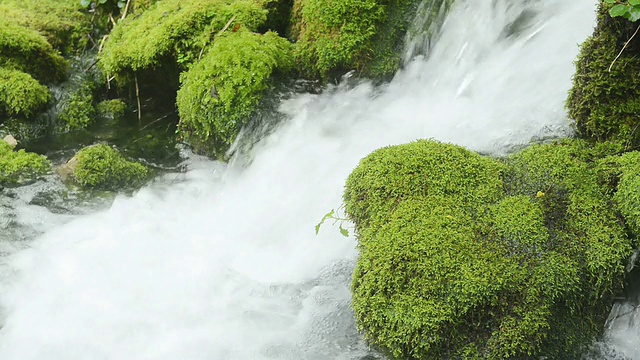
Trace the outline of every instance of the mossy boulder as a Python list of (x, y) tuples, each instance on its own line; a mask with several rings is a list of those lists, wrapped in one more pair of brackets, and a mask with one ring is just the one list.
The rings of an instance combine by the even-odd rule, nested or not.
[(353, 302), (357, 325), (371, 344), (397, 359), (500, 359), (579, 358), (581, 353), (600, 332), (614, 294), (622, 288), (625, 261), (631, 252), (631, 243), (612, 207), (612, 200), (600, 186), (592, 151), (582, 142), (575, 141), (533, 146), (503, 160), (483, 157), (460, 147), (431, 141), (417, 142), (378, 150), (366, 157), (347, 179), (344, 198), (348, 216), (355, 222), (360, 253), (352, 282)]
[(114, 75), (125, 81), (129, 81), (133, 73), (143, 70), (157, 68), (164, 62), (173, 62), (180, 70), (184, 70), (190, 64), (198, 59), (199, 55), (219, 31), (231, 20), (230, 27), (241, 26), (254, 32), (266, 20), (266, 12), (258, 0), (197, 0), (186, 2), (178, 0), (165, 0), (157, 2), (138, 16), (130, 16), (119, 22), (114, 28), (106, 42), (100, 57), (100, 66), (104, 73), (110, 76)]
[(636, 30), (637, 25), (623, 18), (611, 18), (608, 13), (610, 6), (601, 3), (598, 10), (597, 23), (593, 35), (584, 42), (576, 64), (576, 70), (567, 103), (570, 118), (574, 119), (580, 136), (593, 142), (610, 140), (620, 143), (628, 149), (636, 149), (640, 144), (640, 74), (640, 37), (634, 37), (616, 61), (616, 57)]
[(54, 48), (65, 55), (72, 55), (81, 52), (87, 44), (91, 29), (89, 16), (81, 12), (80, 0), (3, 0), (0, 4), (0, 17), (14, 20), (20, 25), (41, 33)]
[(31, 181), (38, 176), (47, 172), (50, 168), (50, 163), (44, 156), (33, 153), (26, 152), (22, 149), (15, 152), (13, 146), (0, 139), (0, 185), (13, 185)]
[(45, 83), (51, 83), (60, 81), (65, 77), (67, 68), (67, 63), (62, 57), (51, 45), (44, 36), (37, 31), (20, 25), (12, 19), (0, 17), (0, 66), (9, 69), (19, 70), (29, 74), (39, 81)]
[(27, 117), (42, 109), (49, 101), (51, 97), (48, 89), (28, 74), (17, 70), (12, 70), (0, 67), (0, 114), (4, 113), (10, 115), (21, 115)]
[(180, 116), (179, 133), (184, 140), (191, 144), (199, 151), (215, 157), (222, 157), (234, 140), (238, 132), (255, 110), (262, 96), (272, 86), (272, 76), (277, 72), (286, 72), (291, 66), (291, 44), (271, 31), (263, 35), (241, 30), (222, 34), (215, 38), (213, 45), (199, 62), (181, 76), (182, 85), (177, 96), (177, 103)]
[(149, 173), (148, 169), (140, 163), (129, 161), (116, 150), (105, 144), (98, 144), (81, 149), (66, 165), (57, 171), (65, 179), (72, 179), (82, 187), (106, 190), (116, 190), (137, 188), (142, 185)]
[[(400, 67), (404, 37), (416, 12), (419, 1), (406, 0), (294, 0), (291, 30), (292, 37), (297, 40), (295, 52), (297, 69), (306, 77), (327, 79), (339, 76), (350, 70), (356, 70), (360, 75), (376, 78), (390, 77)], [(453, 0), (431, 0), (427, 7), (431, 9), (438, 9), (443, 3), (452, 4)], [(427, 17), (428, 21), (434, 18)]]

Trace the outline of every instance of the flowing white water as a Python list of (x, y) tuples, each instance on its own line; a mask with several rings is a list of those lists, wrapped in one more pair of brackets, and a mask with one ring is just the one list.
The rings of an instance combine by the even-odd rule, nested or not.
[[(356, 254), (354, 238), (344, 239), (332, 226), (325, 226), (316, 238), (313, 227), (327, 211), (340, 204), (343, 181), (362, 157), (379, 147), (427, 137), (457, 143), (482, 152), (501, 153), (536, 139), (570, 133), (563, 107), (579, 45), (592, 31), (596, 0), (457, 1), (427, 57), (418, 57), (388, 85), (377, 89), (366, 83), (352, 87), (340, 86), (322, 95), (302, 95), (281, 105), (289, 119), (253, 148), (249, 166), (225, 165), (192, 157), (187, 174), (163, 178), (131, 198), (119, 197), (110, 209), (55, 226), (24, 249), (3, 260), (0, 300), (5, 322), (0, 332), (0, 360), (153, 359), (361, 359), (373, 356), (356, 332), (349, 307), (349, 280)], [(524, 11), (527, 16), (515, 34), (509, 30)]]

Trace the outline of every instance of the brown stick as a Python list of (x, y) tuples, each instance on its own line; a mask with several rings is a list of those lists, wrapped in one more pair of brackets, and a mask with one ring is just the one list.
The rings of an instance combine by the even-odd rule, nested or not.
[[(226, 24), (216, 35), (216, 36), (227, 30), (228, 28), (231, 24), (236, 18), (235, 14)], [(207, 44), (206, 42), (199, 54), (197, 61), (199, 62), (200, 61)]]
[(123, 15), (122, 15), (120, 20), (124, 20), (128, 12), (128, 10), (130, 3), (131, 0), (127, 0), (127, 2), (124, 10)]
[(138, 115), (139, 123), (141, 120), (141, 106), (139, 93), (139, 89), (137, 77), (137, 74), (134, 74), (135, 84), (136, 90), (136, 94), (138, 110)]
[(622, 54), (623, 52), (636, 35), (640, 29), (640, 24), (634, 33), (627, 41), (624, 45), (622, 49), (618, 54), (611, 64), (608, 70), (610, 73), (612, 68), (612, 67)]

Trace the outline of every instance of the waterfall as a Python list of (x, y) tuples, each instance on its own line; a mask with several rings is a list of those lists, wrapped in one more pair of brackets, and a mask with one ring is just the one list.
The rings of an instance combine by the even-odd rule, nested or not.
[(367, 82), (345, 82), (318, 95), (299, 94), (279, 106), (286, 119), (244, 155), (251, 160), (221, 164), (189, 154), (186, 173), (164, 175), (131, 197), (119, 196), (109, 208), (86, 215), (57, 215), (25, 202), (15, 206), (14, 226), (45, 232), (0, 260), (0, 306), (2, 313), (0, 336), (0, 360), (148, 359), (236, 359), (347, 360), (383, 358), (368, 348), (355, 328), (350, 307), (350, 276), (357, 254), (354, 237), (345, 238), (328, 223), (315, 236), (314, 227), (326, 212), (340, 205), (344, 180), (362, 157), (379, 147), (409, 142), (419, 138), (433, 138), (462, 145), (482, 153), (503, 154), (532, 142), (572, 133), (563, 107), (580, 43), (593, 31), (596, 1), (534, 0), (457, 0), (427, 47), (408, 41), (412, 57), (390, 83), (379, 87)]

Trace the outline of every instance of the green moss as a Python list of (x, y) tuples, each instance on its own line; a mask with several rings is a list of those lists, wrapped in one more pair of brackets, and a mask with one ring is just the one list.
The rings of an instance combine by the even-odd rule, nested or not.
[(624, 262), (631, 252), (630, 241), (612, 209), (611, 200), (600, 186), (592, 151), (584, 142), (574, 141), (532, 146), (502, 161), (480, 156), (456, 146), (429, 141), (419, 142), (377, 150), (362, 161), (347, 179), (344, 198), (347, 214), (356, 224), (360, 254), (354, 274), (352, 286), (356, 323), (370, 343), (397, 359), (444, 359), (448, 358), (499, 359), (577, 358), (600, 332), (615, 292), (621, 289), (624, 276)]
[(15, 20), (18, 24), (37, 31), (44, 35), (50, 44), (56, 49), (66, 55), (76, 54), (82, 51), (87, 44), (90, 33), (90, 22), (89, 17), (81, 12), (80, 0), (3, 0), (0, 4), (0, 17)]
[(636, 148), (640, 143), (640, 132), (637, 128), (640, 124), (640, 61), (640, 39), (634, 38), (614, 64), (612, 64), (617, 55), (636, 29), (636, 25), (622, 18), (613, 19), (607, 14), (608, 6), (600, 4), (597, 25), (592, 36), (585, 41), (576, 64), (576, 71), (567, 102), (570, 117), (575, 120), (578, 131), (581, 136), (592, 141), (612, 140), (621, 143), (627, 148)]
[(82, 187), (110, 190), (118, 190), (124, 188), (132, 188), (140, 186), (148, 174), (148, 169), (139, 163), (128, 161), (119, 153), (107, 145), (101, 144), (88, 147), (80, 150), (70, 162), (75, 162), (73, 173), (75, 179)]
[[(346, 182), (344, 197), (347, 212), (357, 225), (367, 227), (373, 220), (384, 219), (400, 202), (413, 197), (438, 196), (458, 196), (462, 203), (472, 208), (479, 204), (494, 202), (501, 197), (503, 185), (500, 176), (502, 169), (501, 165), (490, 159), (484, 158), (461, 147), (430, 141), (422, 140), (410, 144), (379, 149), (362, 160), (360, 164), (349, 176)], [(436, 178), (433, 174), (440, 174)]]
[(4, 141), (0, 140), (0, 184), (4, 185), (20, 183), (32, 180), (39, 175), (46, 173), (50, 167), (49, 161), (43, 156), (37, 154), (25, 152), (24, 150), (14, 151), (12, 147)]
[[(341, 75), (350, 70), (355, 70), (362, 75), (377, 78), (390, 77), (399, 68), (404, 38), (416, 13), (416, 8), (420, 2), (411, 0), (294, 0), (291, 34), (297, 40), (295, 52), (297, 69), (306, 77), (326, 79)], [(447, 7), (454, 1), (448, 0), (432, 0), (426, 7), (435, 14), (444, 2)], [(426, 16), (427, 24), (435, 21), (436, 16)]]
[(634, 151), (618, 156), (612, 156), (603, 160), (601, 164), (606, 170), (609, 179), (608, 184), (613, 186), (615, 190), (614, 200), (631, 234), (635, 237), (636, 241), (640, 239), (640, 152)]
[(66, 74), (67, 65), (65, 61), (58, 52), (53, 49), (44, 36), (35, 30), (29, 29), (18, 24), (12, 20), (0, 17), (0, 67), (18, 70), (28, 73), (41, 82), (47, 83), (60, 81)]
[(122, 100), (118, 99), (114, 99), (110, 100), (106, 100), (101, 102), (96, 105), (96, 110), (98, 117), (103, 119), (110, 120), (118, 120), (124, 118), (125, 111), (127, 106)]
[(234, 140), (238, 132), (254, 112), (264, 92), (270, 88), (272, 75), (276, 70), (287, 71), (291, 64), (290, 45), (288, 41), (271, 32), (261, 35), (241, 30), (236, 32), (225, 33), (215, 38), (213, 45), (203, 58), (181, 77), (182, 86), (177, 95), (177, 103), (180, 116), (179, 131), (183, 139), (190, 143), (200, 150), (217, 157), (222, 157)]
[(39, 83), (28, 74), (22, 72), (17, 70), (11, 70), (0, 67), (0, 113), (5, 113), (11, 115), (23, 115), (28, 117), (41, 109), (50, 99), (50, 94), (47, 88)]
[(57, 132), (66, 132), (76, 130), (85, 129), (95, 121), (96, 116), (96, 112), (93, 106), (93, 101), (92, 84), (86, 82), (75, 91), (69, 94), (69, 96), (58, 104), (61, 109), (56, 118), (56, 128)]
[(248, 0), (214, 0), (199, 0), (187, 2), (176, 0), (165, 0), (156, 3), (138, 16), (131, 16), (120, 22), (114, 28), (100, 55), (100, 65), (105, 74), (123, 76), (144, 69), (154, 68), (171, 59), (183, 69), (189, 64), (198, 59), (199, 55), (213, 37), (217, 33), (232, 19), (231, 28), (240, 25), (254, 31), (266, 20), (266, 12), (258, 1)]

